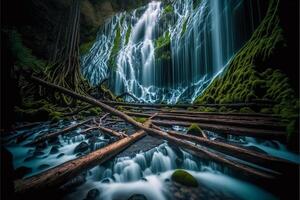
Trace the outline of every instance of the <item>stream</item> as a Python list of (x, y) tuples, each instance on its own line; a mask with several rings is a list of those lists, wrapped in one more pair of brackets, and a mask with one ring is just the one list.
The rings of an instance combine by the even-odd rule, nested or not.
[[(63, 199), (100, 199), (107, 200), (111, 199), (120, 200), (135, 199), (159, 200), (176, 199), (180, 200), (189, 199), (256, 199), (267, 200), (279, 199), (275, 195), (270, 193), (254, 184), (247, 181), (247, 179), (238, 177), (227, 168), (214, 162), (200, 159), (181, 149), (173, 146), (162, 140), (146, 136), (122, 152), (113, 159), (83, 172), (77, 177), (64, 184), (61, 188), (64, 194)], [(36, 127), (17, 131), (12, 134), (31, 133), (30, 136), (23, 141), (18, 143), (13, 139), (7, 142), (5, 146), (13, 155), (13, 160), (14, 168), (18, 171), (23, 171), (24, 178), (40, 173), (46, 170), (96, 150), (116, 141), (114, 138), (106, 136), (100, 131), (92, 131), (84, 135), (80, 133), (82, 129), (78, 129), (70, 132), (63, 136), (59, 136), (57, 140), (37, 146), (27, 146), (37, 136), (60, 129), (80, 122), (74, 121), (61, 122), (54, 126), (49, 123), (43, 123)], [(296, 163), (300, 163), (299, 155), (289, 152), (284, 145), (277, 141), (258, 140), (250, 137), (244, 137), (228, 136), (224, 138), (216, 133), (205, 131), (210, 140), (225, 140), (229, 143), (234, 143), (250, 149), (288, 160)], [(171, 180), (171, 176), (175, 169), (184, 169), (194, 176), (200, 185), (194, 188), (181, 185)], [(123, 130), (126, 128), (128, 134), (132, 134), (135, 130), (133, 127), (124, 123), (119, 123), (110, 127), (116, 130)], [(185, 134), (186, 129), (175, 125), (172, 129)]]

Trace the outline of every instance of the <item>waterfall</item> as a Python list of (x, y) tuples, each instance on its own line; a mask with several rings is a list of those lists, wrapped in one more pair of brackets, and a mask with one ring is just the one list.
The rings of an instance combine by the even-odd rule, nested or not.
[(198, 95), (202, 92), (216, 75), (220, 74), (233, 55), (238, 51), (251, 35), (260, 20), (260, 8), (258, 0), (251, 1), (241, 0), (177, 0), (170, 3), (162, 3), (158, 1), (152, 1), (148, 5), (129, 12), (120, 13), (111, 18), (100, 30), (95, 43), (88, 53), (82, 57), (82, 72), (92, 85), (96, 85), (109, 76), (110, 88), (117, 94), (128, 92), (145, 102), (155, 102), (176, 103), (180, 101), (193, 102)]

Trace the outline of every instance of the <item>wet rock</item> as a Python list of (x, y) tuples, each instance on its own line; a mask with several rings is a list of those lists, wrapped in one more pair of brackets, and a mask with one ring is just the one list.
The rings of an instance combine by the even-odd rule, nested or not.
[(198, 182), (197, 181), (191, 174), (184, 170), (179, 169), (177, 170), (173, 173), (171, 177), (173, 181), (174, 181), (183, 185), (192, 187), (196, 187), (198, 186)]
[(85, 183), (86, 181), (85, 175), (83, 174), (80, 175), (72, 179), (66, 183), (62, 186), (62, 190), (67, 191), (69, 191)]
[(1, 168), (0, 166), (1, 172), (1, 197), (5, 197), (8, 199), (15, 199), (13, 198), (14, 190), (14, 182), (13, 184), (14, 177), (13, 160), (13, 156), (7, 149), (2, 146), (0, 151), (1, 155)]
[(58, 146), (52, 146), (51, 151), (50, 149), (50, 154), (55, 154), (59, 152)]
[(83, 153), (80, 153), (76, 154), (76, 157), (79, 157), (83, 155)]
[(59, 158), (65, 155), (64, 153), (60, 153), (60, 154), (55, 157), (58, 158)]
[(38, 143), (36, 146), (36, 150), (42, 150), (46, 148), (47, 147), (47, 143), (45, 142), (40, 142), (42, 143)]
[(168, 179), (163, 180), (166, 182), (170, 182), (170, 179), (166, 178)]
[(128, 200), (147, 200), (146, 196), (142, 194), (132, 194), (134, 195), (130, 196)]
[(15, 179), (19, 179), (23, 178), (26, 174), (28, 174), (32, 172), (32, 169), (28, 167), (24, 166), (20, 166), (22, 167), (17, 168), (14, 173), (15, 175)]
[(94, 189), (89, 190), (85, 199), (86, 200), (93, 200), (97, 198), (99, 196), (100, 192), (99, 190), (94, 188)]
[(37, 151), (34, 151), (33, 156), (40, 156), (44, 155), (44, 152), (39, 150), (35, 150)]
[(28, 162), (35, 159), (35, 156), (30, 156), (26, 158), (25, 157), (24, 162)]
[(106, 178), (102, 180), (101, 183), (110, 183), (110, 179)]
[(82, 153), (88, 150), (89, 148), (89, 144), (85, 142), (81, 142), (80, 144), (75, 147), (74, 152), (75, 154), (80, 153)]
[(148, 180), (147, 179), (143, 177), (141, 180), (147, 182)]
[(37, 168), (40, 170), (45, 169), (50, 167), (50, 165), (46, 164), (42, 164)]

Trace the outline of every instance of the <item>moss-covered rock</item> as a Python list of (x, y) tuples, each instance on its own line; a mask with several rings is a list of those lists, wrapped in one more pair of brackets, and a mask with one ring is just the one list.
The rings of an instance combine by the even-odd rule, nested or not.
[(177, 169), (177, 171), (176, 169), (174, 173), (173, 171), (172, 177), (171, 175), (172, 180), (186, 186), (193, 187), (198, 187), (198, 183), (196, 179), (189, 173), (186, 171), (181, 169)]
[(192, 124), (188, 127), (187, 134), (195, 135), (198, 136), (202, 136), (202, 130), (198, 125), (193, 123), (194, 124)]
[(117, 25), (116, 29), (116, 33), (113, 44), (111, 51), (111, 52), (108, 63), (109, 67), (113, 68), (113, 70), (116, 66), (116, 62), (117, 56), (121, 46), (121, 26), (119, 25)]

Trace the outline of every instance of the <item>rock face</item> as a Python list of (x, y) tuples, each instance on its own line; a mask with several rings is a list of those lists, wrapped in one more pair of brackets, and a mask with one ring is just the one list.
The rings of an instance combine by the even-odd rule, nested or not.
[(93, 200), (97, 198), (99, 196), (100, 192), (99, 190), (94, 188), (95, 189), (91, 189), (90, 192), (89, 190), (85, 199), (86, 200)]
[[(2, 23), (3, 29), (16, 29), (21, 35), (25, 46), (33, 50), (33, 54), (40, 58), (49, 59), (53, 50), (56, 40), (59, 25), (62, 19), (66, 19), (68, 11), (73, 0), (45, 0), (41, 1), (35, 0), (20, 1), (16, 0), (6, 1), (2, 6), (3, 14), (3, 19)], [(80, 42), (83, 43), (93, 40), (96, 36), (96, 34), (100, 26), (110, 17), (114, 14), (123, 10), (127, 10), (136, 8), (150, 1), (148, 0), (103, 0), (99, 1), (91, 0), (81, 0), (80, 37)]]

